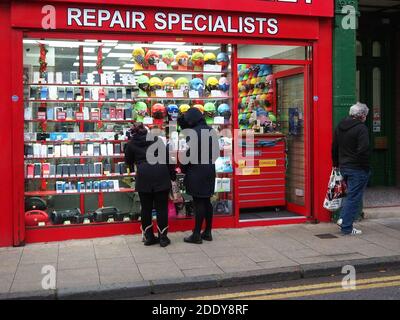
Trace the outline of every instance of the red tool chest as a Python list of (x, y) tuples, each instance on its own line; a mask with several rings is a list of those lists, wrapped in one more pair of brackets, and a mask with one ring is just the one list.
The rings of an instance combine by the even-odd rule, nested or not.
[(236, 171), (237, 176), (238, 200), (238, 204), (239, 208), (278, 207), (285, 206), (286, 172), (286, 163), (285, 136), (281, 134), (256, 134), (254, 137), (254, 145), (248, 145), (244, 144), (241, 151), (243, 159), (239, 161), (238, 167)]

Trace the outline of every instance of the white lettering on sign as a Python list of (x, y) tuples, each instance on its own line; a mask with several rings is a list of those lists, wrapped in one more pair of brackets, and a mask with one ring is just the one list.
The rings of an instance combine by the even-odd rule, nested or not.
[[(172, 31), (223, 33), (267, 34), (275, 35), (279, 32), (278, 21), (276, 18), (246, 16), (231, 16), (195, 14), (186, 13), (182, 14), (171, 12), (167, 13), (163, 12), (156, 12), (154, 15), (154, 22), (151, 18), (149, 21), (153, 21), (153, 26), (149, 30)], [(147, 30), (145, 12), (138, 12), (119, 10), (112, 11), (104, 9), (97, 9), (87, 8), (83, 9), (77, 8), (68, 8), (67, 13), (67, 25), (81, 27), (116, 28), (120, 29)]]
[(278, 2), (286, 2), (295, 3), (299, 3), (303, 1), (307, 4), (312, 4), (312, 0), (275, 0)]

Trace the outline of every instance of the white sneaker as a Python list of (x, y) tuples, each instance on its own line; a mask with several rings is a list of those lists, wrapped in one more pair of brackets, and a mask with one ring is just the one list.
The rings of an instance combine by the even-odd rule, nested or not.
[(351, 233), (349, 234), (352, 235), (361, 235), (362, 233), (362, 231), (358, 229), (354, 228), (353, 228)]
[(336, 223), (340, 228), (343, 222), (343, 219), (339, 218)]

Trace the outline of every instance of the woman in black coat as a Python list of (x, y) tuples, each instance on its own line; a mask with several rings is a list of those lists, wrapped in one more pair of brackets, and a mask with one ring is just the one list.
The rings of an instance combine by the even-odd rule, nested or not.
[[(219, 154), (218, 137), (216, 131), (207, 125), (202, 113), (197, 108), (191, 108), (180, 119), (179, 123), (182, 129), (189, 129), (193, 130), (192, 134), (197, 137), (197, 141), (190, 141), (190, 135), (187, 135), (187, 141), (189, 148), (187, 155), (190, 160), (188, 164), (182, 166), (182, 170), (185, 174), (184, 182), (187, 193), (193, 197), (193, 201), (195, 218), (195, 226), (192, 235), (183, 239), (186, 242), (200, 244), (203, 240), (212, 241), (212, 236), (211, 232), (212, 226), (213, 209), (210, 199), (214, 193), (216, 173), (215, 168), (215, 161)], [(197, 152), (197, 159), (190, 157), (190, 152)], [(204, 219), (206, 223), (204, 232), (201, 233), (202, 226)], [(202, 130), (205, 135), (202, 142)]]
[[(171, 243), (167, 236), (168, 228), (168, 204), (169, 194), (171, 187), (171, 179), (175, 181), (175, 169), (173, 165), (168, 165), (168, 151), (162, 140), (150, 135), (142, 123), (135, 123), (131, 130), (131, 137), (125, 148), (125, 161), (132, 171), (134, 170), (134, 165), (136, 165), (135, 189), (139, 194), (141, 205), (141, 220), (144, 245), (152, 245), (159, 242), (160, 246), (164, 247)], [(155, 144), (155, 149), (165, 151), (165, 161), (154, 164), (152, 160), (147, 158), (147, 152), (149, 147)], [(156, 209), (157, 215), (158, 238), (153, 235), (152, 214), (153, 207)], [(156, 158), (158, 155), (158, 150), (153, 153)], [(147, 135), (149, 139), (146, 140)]]

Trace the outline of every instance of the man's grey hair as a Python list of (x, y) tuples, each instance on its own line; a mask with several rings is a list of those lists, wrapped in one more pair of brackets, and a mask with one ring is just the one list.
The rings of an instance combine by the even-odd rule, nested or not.
[(367, 116), (369, 112), (369, 109), (366, 104), (365, 104), (358, 102), (350, 108), (349, 115), (356, 118), (360, 118), (363, 116)]

